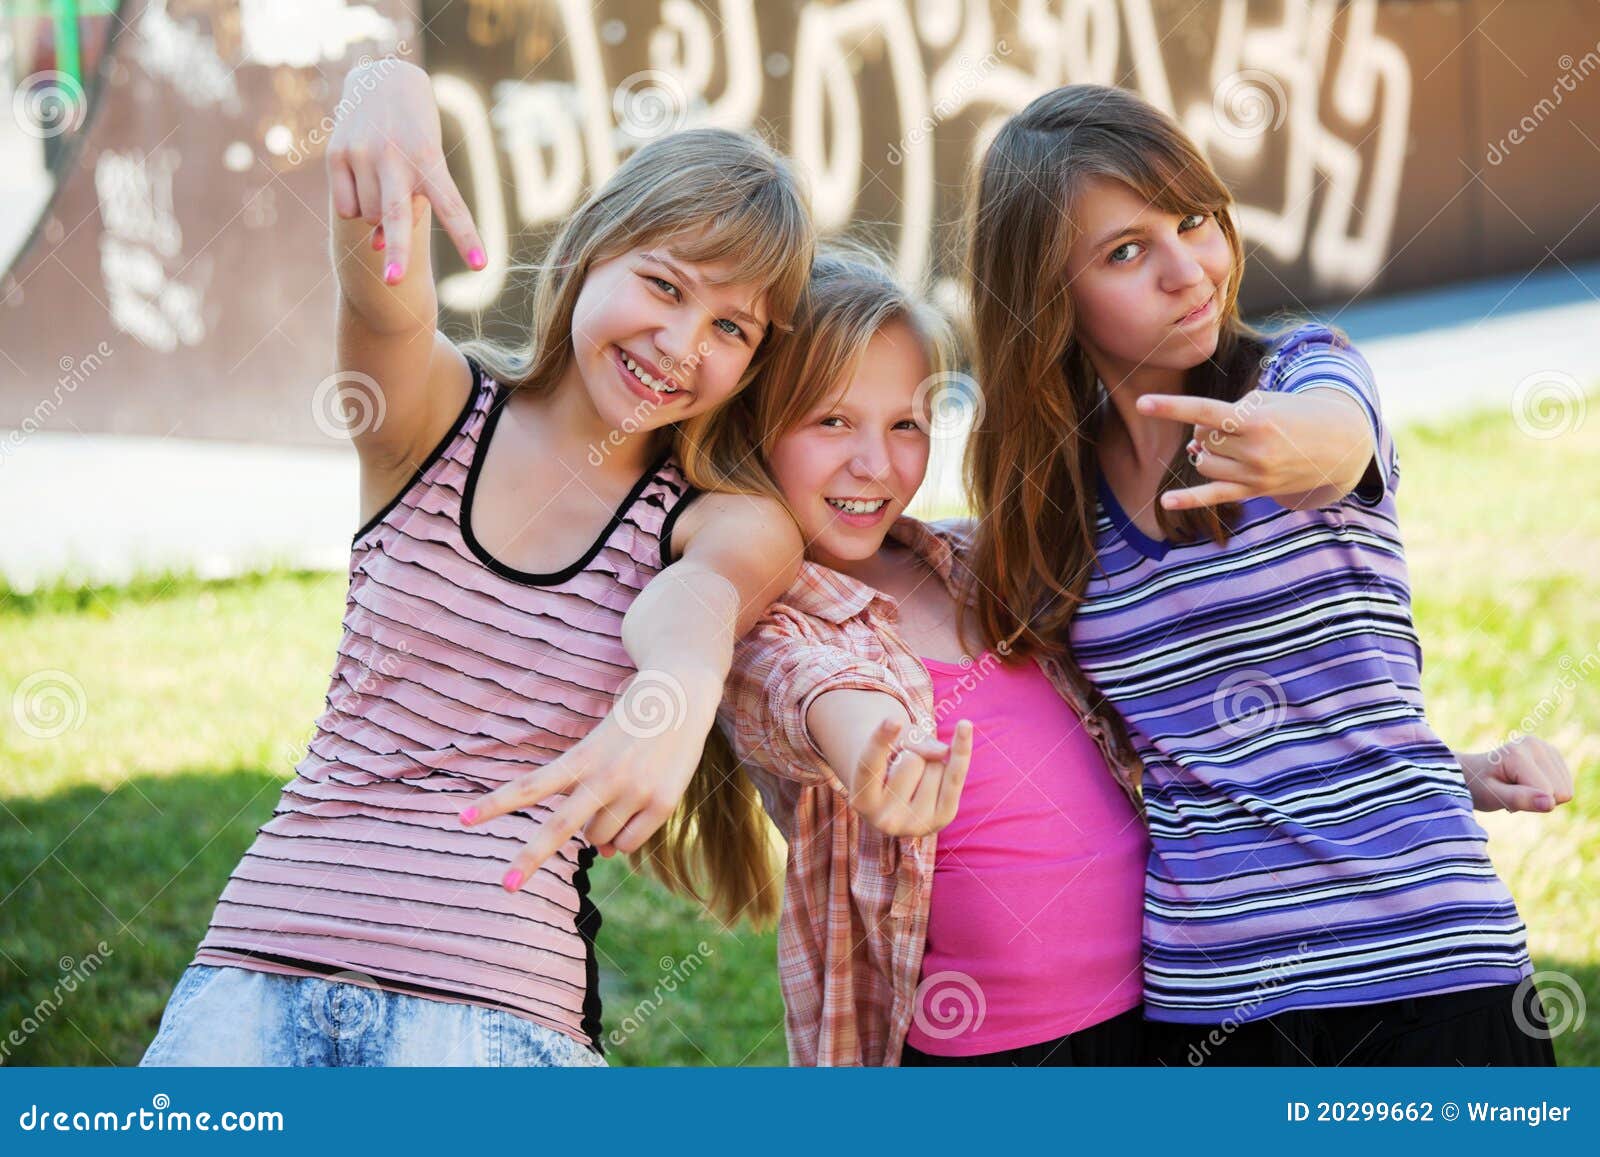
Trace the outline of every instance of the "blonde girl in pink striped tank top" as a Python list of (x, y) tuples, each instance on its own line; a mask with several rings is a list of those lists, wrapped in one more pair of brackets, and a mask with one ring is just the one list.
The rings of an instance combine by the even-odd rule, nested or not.
[[(564, 224), (538, 274), (528, 340), (512, 350), (478, 338), (459, 348), (437, 329), (438, 298), (428, 246), (433, 211), (471, 269), (504, 274), (505, 255), (487, 253), (445, 165), (430, 80), (418, 68), (390, 59), (352, 72), (328, 154), (336, 276), (338, 376), (360, 462), (362, 525), (354, 537), (346, 611), (325, 710), (292, 779), (223, 890), (195, 957), (174, 990), (143, 1064), (310, 1065), (604, 1064), (595, 944), (600, 921), (586, 875), (597, 848), (627, 851), (725, 913), (772, 911), (775, 892), (698, 883), (731, 878), (718, 862), (752, 861), (763, 852), (759, 801), (741, 778), (696, 776), (737, 637), (794, 578), (802, 551), (799, 534), (727, 406), (781, 342), (809, 271), (814, 237), (805, 196), (790, 167), (758, 139), (715, 129), (672, 134), (635, 151)], [(704, 844), (685, 842), (691, 812)]]

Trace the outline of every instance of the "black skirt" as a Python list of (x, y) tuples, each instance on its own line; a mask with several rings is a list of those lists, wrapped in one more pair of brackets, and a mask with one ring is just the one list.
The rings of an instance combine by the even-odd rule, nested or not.
[(1348, 1007), (1294, 1010), (1241, 1025), (1200, 1025), (1147, 1021), (1145, 1035), (1150, 1063), (1178, 1067), (1229, 1066), (1554, 1066), (1556, 1062), (1542, 1004), (1531, 981)]
[(1144, 1038), (1145, 1024), (1141, 1005), (1126, 1012), (1073, 1033), (1040, 1043), (997, 1052), (970, 1056), (938, 1056), (921, 1052), (909, 1044), (903, 1047), (901, 1067), (1001, 1066), (1028, 1067), (1131, 1066), (1144, 1064), (1147, 1050)]

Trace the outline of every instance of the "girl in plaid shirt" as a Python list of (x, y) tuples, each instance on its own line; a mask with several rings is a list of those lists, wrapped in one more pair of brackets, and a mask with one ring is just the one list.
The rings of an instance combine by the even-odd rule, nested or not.
[(810, 545), (798, 580), (738, 647), (719, 720), (789, 847), (778, 947), (791, 1062), (810, 1065), (1138, 1063), (1141, 1057), (1139, 918), (1147, 847), (1133, 766), (1060, 664), (969, 652), (963, 644), (963, 526), (924, 524), (902, 514), (925, 476), (939, 398), (929, 388), (943, 380), (948, 341), (938, 320), (867, 254), (830, 253), (818, 258), (792, 356), (769, 372), (785, 389), (756, 389), (748, 401), (760, 451)]

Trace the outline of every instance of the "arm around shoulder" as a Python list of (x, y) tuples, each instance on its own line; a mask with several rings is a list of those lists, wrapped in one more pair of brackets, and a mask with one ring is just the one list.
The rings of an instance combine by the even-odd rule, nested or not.
[[(802, 553), (799, 530), (779, 503), (741, 495), (704, 494), (685, 509), (673, 528), (672, 538), (681, 545), (681, 556), (649, 581), (623, 617), (622, 642), (639, 670), (659, 672), (683, 688), (692, 715), (708, 727), (721, 699), (737, 639), (791, 583)], [(672, 558), (672, 542), (661, 543), (663, 558)]]
[(723, 580), (732, 585), (739, 598), (735, 638), (754, 626), (768, 606), (782, 597), (796, 578), (805, 552), (798, 526), (781, 502), (766, 496), (707, 492), (699, 496), (677, 519), (672, 543), (662, 543), (664, 557), (677, 557), (661, 577), (676, 572), (687, 579)]

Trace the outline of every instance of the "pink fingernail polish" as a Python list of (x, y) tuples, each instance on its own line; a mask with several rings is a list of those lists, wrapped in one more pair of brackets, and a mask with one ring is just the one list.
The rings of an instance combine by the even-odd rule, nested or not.
[(461, 821), (466, 824), (470, 824), (474, 822), (478, 819), (480, 813), (477, 807), (474, 806), (465, 808), (461, 811), (459, 817)]
[(385, 267), (385, 279), (388, 284), (392, 285), (397, 283), (401, 279), (402, 273), (401, 267), (398, 263), (392, 262)]
[(375, 234), (372, 243), (374, 250), (381, 251), (386, 247), (386, 241), (381, 234)]
[(486, 263), (486, 257), (483, 251), (478, 248), (474, 248), (469, 251), (467, 258), (468, 264), (475, 269), (481, 269)]
[(508, 871), (503, 879), (503, 885), (505, 889), (511, 892), (519, 891), (524, 881), (524, 877), (522, 873), (515, 869)]

